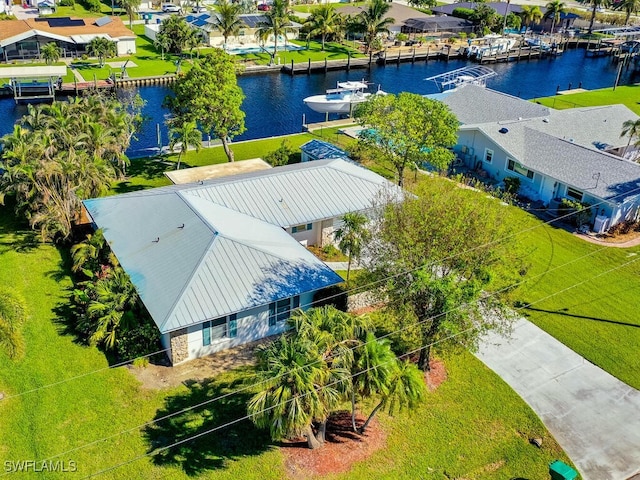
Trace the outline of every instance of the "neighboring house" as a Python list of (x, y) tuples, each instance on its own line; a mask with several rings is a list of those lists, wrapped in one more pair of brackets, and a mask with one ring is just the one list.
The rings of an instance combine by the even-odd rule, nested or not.
[(435, 97), (446, 103), (461, 121), (455, 150), (458, 156), (469, 168), (485, 170), (495, 181), (502, 182), (505, 177), (514, 176), (521, 180), (520, 194), (554, 208), (562, 197), (598, 205), (592, 214), (600, 216), (598, 231), (624, 220), (637, 218), (640, 205), (640, 165), (620, 156), (626, 154), (628, 138), (620, 138), (624, 121), (638, 119), (637, 115), (622, 105), (555, 110), (479, 86), (470, 85)]
[(40, 58), (40, 48), (49, 42), (56, 42), (61, 49), (63, 57), (76, 57), (86, 53), (88, 44), (96, 37), (102, 37), (116, 42), (118, 55), (128, 55), (136, 52), (136, 35), (124, 25), (121, 19), (117, 17), (87, 18), (79, 19), (66, 17), (50, 18), (34, 18), (19, 20), (4, 20), (0, 29), (0, 58), (6, 62), (11, 60)]
[[(401, 32), (403, 27), (408, 19), (419, 18), (429, 18), (430, 16), (406, 5), (394, 2), (390, 3), (390, 8), (385, 17), (392, 18), (394, 21), (388, 28), (392, 36), (393, 36)], [(365, 7), (349, 5), (348, 2), (346, 5), (337, 7), (338, 12), (344, 15), (349, 15), (353, 17), (360, 15)]]
[[(437, 15), (453, 15), (453, 11), (458, 8), (474, 9), (480, 4), (475, 2), (458, 2), (456, 3), (441, 5), (431, 8), (432, 12)], [(513, 13), (522, 16), (522, 6), (507, 2), (486, 2), (485, 4), (496, 11), (499, 15), (503, 16), (509, 13)], [(576, 19), (580, 18), (578, 14), (567, 12), (560, 14), (560, 20), (554, 24), (554, 30), (556, 32), (562, 28), (571, 29)], [(537, 30), (544, 30), (549, 31), (552, 24), (552, 19), (544, 19), (538, 24), (531, 25), (532, 29)], [(539, 6), (543, 14), (547, 11), (545, 6)], [(529, 25), (523, 25), (523, 27), (529, 27)]]
[(368, 210), (383, 191), (401, 197), (401, 190), (376, 174), (355, 164), (341, 160), (304, 163), (184, 185), (178, 185), (89, 200), (84, 204), (96, 227), (103, 229), (105, 237), (122, 266), (127, 272), (161, 333), (162, 342), (174, 364), (236, 346), (282, 332), (292, 309), (311, 307), (315, 292), (343, 280), (300, 243), (319, 244), (333, 240), (334, 226), (346, 212)]
[(336, 146), (330, 143), (314, 139), (304, 144), (300, 147), (301, 153), (301, 161), (304, 162), (320, 160), (339, 159), (348, 159), (348, 153)]
[(423, 17), (407, 19), (401, 29), (402, 33), (408, 34), (412, 39), (416, 35), (427, 33), (447, 37), (445, 36), (463, 33), (473, 33), (476, 29), (474, 22), (459, 18), (447, 16), (433, 16), (431, 17)]

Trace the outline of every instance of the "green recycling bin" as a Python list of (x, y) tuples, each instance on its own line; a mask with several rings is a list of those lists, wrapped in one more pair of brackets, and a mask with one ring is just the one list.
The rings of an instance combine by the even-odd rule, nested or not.
[(572, 480), (576, 479), (578, 475), (577, 471), (570, 467), (570, 466), (559, 460), (556, 460), (549, 465), (549, 472), (551, 476), (552, 480)]

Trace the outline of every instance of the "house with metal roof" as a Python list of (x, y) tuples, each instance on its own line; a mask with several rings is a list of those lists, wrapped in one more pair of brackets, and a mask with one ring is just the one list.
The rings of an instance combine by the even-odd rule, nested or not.
[(103, 229), (105, 238), (134, 285), (160, 331), (163, 344), (174, 364), (236, 346), (282, 332), (292, 309), (311, 307), (316, 291), (341, 282), (341, 278), (310, 252), (303, 244), (332, 239), (334, 228), (345, 213), (370, 209), (380, 194), (402, 196), (401, 190), (376, 174), (357, 165), (340, 160), (322, 160), (231, 176), (88, 200), (83, 203), (95, 226)]
[(117, 55), (129, 55), (136, 52), (136, 35), (126, 27), (120, 18), (116, 17), (88, 18), (50, 17), (16, 20), (4, 20), (0, 29), (0, 59), (7, 61), (17, 59), (40, 58), (40, 49), (47, 43), (56, 43), (61, 49), (62, 57), (76, 57), (86, 53), (88, 44), (95, 38), (105, 38), (116, 43)]
[(494, 181), (501, 182), (507, 177), (517, 177), (521, 180), (520, 194), (553, 208), (563, 197), (598, 206), (593, 209), (594, 228), (599, 231), (624, 220), (637, 217), (640, 206), (640, 165), (633, 161), (636, 152), (628, 147), (628, 138), (621, 137), (624, 122), (640, 118), (623, 105), (617, 105), (556, 110), (482, 87), (469, 85), (437, 96), (448, 105), (461, 121), (455, 152), (466, 166), (475, 170), (484, 170)]
[(315, 139), (308, 141), (300, 147), (301, 153), (301, 161), (304, 162), (320, 160), (337, 159), (349, 159), (348, 153), (336, 146), (330, 143)]

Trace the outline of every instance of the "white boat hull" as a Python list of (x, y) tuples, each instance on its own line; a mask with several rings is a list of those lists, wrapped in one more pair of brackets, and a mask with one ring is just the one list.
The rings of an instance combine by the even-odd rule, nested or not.
[(341, 98), (333, 99), (326, 95), (316, 95), (305, 98), (303, 101), (310, 109), (316, 112), (323, 113), (351, 114), (355, 105), (366, 100), (371, 94), (367, 93), (364, 94), (354, 95), (347, 98)]

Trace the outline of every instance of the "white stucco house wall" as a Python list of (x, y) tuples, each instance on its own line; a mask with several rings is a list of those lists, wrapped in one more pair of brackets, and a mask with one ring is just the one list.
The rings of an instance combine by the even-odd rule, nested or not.
[(472, 169), (482, 169), (495, 181), (502, 182), (505, 177), (518, 177), (521, 183), (520, 193), (532, 200), (539, 201), (552, 208), (564, 197), (593, 205), (592, 222), (599, 216), (598, 229), (608, 228), (622, 220), (638, 218), (640, 206), (640, 164), (620, 156), (630, 152), (625, 148), (629, 139), (620, 137), (624, 121), (638, 119), (637, 115), (623, 105), (555, 110), (479, 86), (469, 85), (454, 91), (434, 96), (446, 103), (461, 121), (455, 152), (465, 165)]
[(383, 191), (401, 198), (402, 190), (378, 175), (353, 163), (342, 160), (321, 160), (265, 170), (83, 201), (94, 227), (103, 229), (105, 238), (122, 266), (126, 270), (161, 334), (162, 342), (173, 365), (282, 332), (292, 311), (312, 307), (315, 292), (339, 283), (343, 280), (304, 246), (332, 241), (334, 226), (345, 213), (368, 210)]

